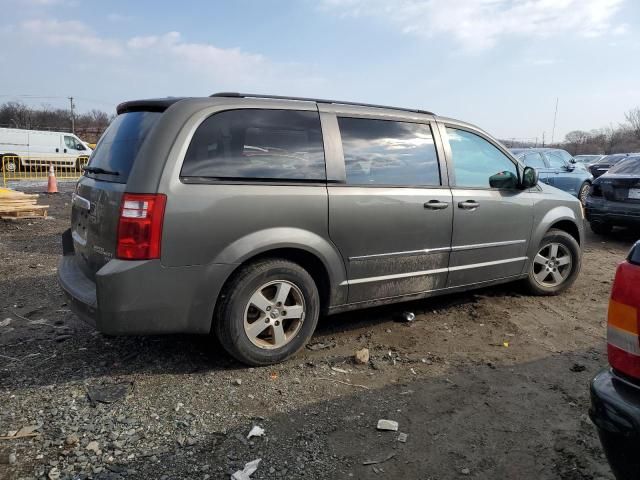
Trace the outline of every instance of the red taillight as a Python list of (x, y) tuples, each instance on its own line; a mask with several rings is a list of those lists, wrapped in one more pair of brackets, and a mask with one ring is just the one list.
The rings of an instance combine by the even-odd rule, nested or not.
[(160, 258), (163, 220), (166, 202), (166, 196), (161, 194), (152, 195), (146, 194), (134, 194), (124, 193), (122, 200), (118, 227), (116, 256), (120, 259), (129, 260), (143, 260)]
[(635, 265), (628, 262), (624, 262), (618, 266), (609, 305), (607, 338), (608, 342), (608, 357), (610, 365), (615, 369), (629, 376), (640, 379), (640, 266)]

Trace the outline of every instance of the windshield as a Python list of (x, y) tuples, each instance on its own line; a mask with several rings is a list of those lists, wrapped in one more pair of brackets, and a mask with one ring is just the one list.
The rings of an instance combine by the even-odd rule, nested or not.
[(611, 174), (628, 175), (640, 175), (640, 156), (636, 157), (628, 157), (618, 163), (607, 172)]
[(104, 173), (96, 173), (85, 170), (85, 175), (98, 177), (102, 180), (122, 183), (126, 182), (136, 156), (144, 140), (159, 118), (163, 113), (139, 111), (140, 112), (130, 112), (118, 115), (105, 132), (98, 143), (88, 165), (92, 169), (101, 169), (107, 172), (117, 172), (117, 176)]

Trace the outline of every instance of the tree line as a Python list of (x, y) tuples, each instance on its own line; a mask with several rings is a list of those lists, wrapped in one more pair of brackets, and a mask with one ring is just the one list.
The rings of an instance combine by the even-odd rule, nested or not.
[[(53, 108), (47, 105), (43, 105), (39, 107), (32, 107), (20, 102), (11, 101), (0, 104), (0, 127), (70, 132), (72, 123), (71, 113), (70, 109)], [(94, 109), (87, 112), (74, 115), (74, 129), (77, 136), (90, 143), (95, 143), (110, 123), (114, 116), (100, 110)]]
[(588, 131), (576, 130), (567, 133), (563, 142), (547, 146), (552, 147), (563, 148), (573, 155), (588, 154), (606, 154), (640, 152), (640, 107), (636, 107), (625, 113), (625, 122), (616, 126), (612, 125), (602, 128)]

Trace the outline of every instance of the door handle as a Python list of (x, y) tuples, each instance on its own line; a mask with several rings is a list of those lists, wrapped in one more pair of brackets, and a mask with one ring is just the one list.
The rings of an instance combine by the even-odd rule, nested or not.
[(67, 153), (67, 149), (65, 147), (64, 152), (65, 153)]
[(59, 148), (57, 148), (55, 149), (56, 153), (59, 153)]
[(470, 210), (474, 210), (478, 208), (480, 205), (479, 203), (473, 200), (466, 200), (468, 201), (460, 202), (458, 203), (458, 207), (462, 209)]
[(445, 209), (448, 207), (448, 203), (437, 201), (439, 200), (431, 200), (429, 201), (424, 203), (424, 207), (425, 209), (436, 210), (440, 210)]

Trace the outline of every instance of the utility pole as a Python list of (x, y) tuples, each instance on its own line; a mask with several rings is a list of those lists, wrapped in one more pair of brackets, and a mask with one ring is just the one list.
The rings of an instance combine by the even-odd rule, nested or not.
[(71, 124), (71, 131), (74, 135), (75, 133), (75, 127), (74, 110), (75, 106), (74, 102), (74, 98), (72, 96), (67, 98), (70, 100)]
[(542, 134), (542, 147), (545, 147), (545, 133), (547, 133), (543, 131)]
[(551, 142), (552, 145), (554, 143), (554, 139), (556, 124), (557, 115), (558, 109), (558, 105), (559, 99), (557, 96), (556, 103), (554, 117), (552, 133)]

